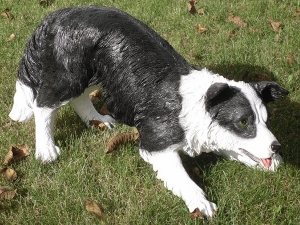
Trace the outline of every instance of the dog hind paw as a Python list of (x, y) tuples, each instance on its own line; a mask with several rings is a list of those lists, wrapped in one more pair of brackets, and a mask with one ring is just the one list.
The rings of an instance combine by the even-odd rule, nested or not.
[(60, 148), (56, 146), (48, 147), (50, 146), (43, 146), (45, 147), (40, 147), (36, 149), (36, 151), (35, 156), (37, 160), (41, 160), (40, 161), (45, 163), (55, 161), (60, 154)]

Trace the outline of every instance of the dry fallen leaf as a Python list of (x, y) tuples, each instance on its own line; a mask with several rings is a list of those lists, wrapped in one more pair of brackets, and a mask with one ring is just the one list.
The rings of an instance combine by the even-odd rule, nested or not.
[(200, 31), (198, 32), (203, 33), (207, 31), (207, 28), (202, 27), (202, 25), (201, 24), (197, 24), (195, 27), (197, 31)]
[(203, 15), (205, 11), (204, 8), (201, 8), (197, 10), (197, 12), (198, 14)]
[(15, 34), (11, 34), (9, 38), (8, 37), (8, 41), (11, 41), (15, 39)]
[(15, 195), (17, 191), (17, 189), (13, 190), (11, 188), (7, 187), (0, 187), (0, 199), (10, 200), (10, 199), (14, 198)]
[(120, 146), (128, 143), (132, 143), (136, 142), (139, 138), (139, 134), (136, 128), (135, 128), (134, 132), (127, 132), (121, 133), (114, 137), (110, 139), (107, 145), (105, 153), (107, 154), (113, 151), (119, 147)]
[(238, 26), (238, 27), (243, 28), (247, 26), (247, 23), (246, 23), (239, 17), (232, 14), (230, 14), (227, 20), (230, 22), (232, 22)]
[(7, 19), (12, 19), (12, 18), (11, 14), (7, 11), (2, 13), (1, 12), (1, 16)]
[(3, 177), (8, 180), (16, 180), (17, 178), (17, 174), (13, 169), (7, 168), (0, 168), (0, 172), (2, 176)]
[(294, 18), (298, 18), (296, 17), (300, 16), (300, 9), (296, 10), (296, 11), (294, 15)]
[(105, 216), (103, 207), (92, 200), (88, 199), (85, 199), (85, 207), (87, 211), (93, 213), (99, 220), (104, 221), (105, 221)]
[(202, 220), (204, 220), (204, 216), (203, 215), (199, 209), (200, 208), (196, 208), (191, 214), (190, 212), (190, 216), (193, 218), (198, 218)]
[(292, 65), (294, 62), (294, 56), (292, 55), (288, 55), (286, 59), (289, 64)]
[(100, 101), (102, 94), (102, 90), (100, 89), (98, 89), (94, 91), (89, 94), (89, 98), (90, 98), (93, 104), (95, 104)]
[(281, 22), (276, 22), (270, 19), (269, 18), (268, 22), (271, 26), (274, 31), (277, 32), (281, 32), (282, 28), (282, 26)]
[(190, 14), (195, 15), (197, 12), (195, 5), (197, 4), (197, 1), (190, 0), (192, 1), (187, 2), (188, 12), (189, 10)]
[(23, 159), (28, 156), (30, 154), (28, 146), (25, 144), (21, 144), (23, 145), (15, 146), (11, 146), (11, 148), (5, 157), (4, 163), (2, 163), (6, 166), (7, 166), (16, 161)]
[(89, 125), (94, 127), (100, 130), (104, 130), (106, 127), (106, 126), (103, 122), (96, 120), (90, 120), (89, 123)]

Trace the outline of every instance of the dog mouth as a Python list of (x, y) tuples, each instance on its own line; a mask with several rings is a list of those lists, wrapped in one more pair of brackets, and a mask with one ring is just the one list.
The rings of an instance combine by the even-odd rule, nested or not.
[(240, 148), (239, 150), (244, 154), (257, 163), (268, 169), (271, 167), (272, 163), (272, 159), (271, 157), (269, 158), (259, 158), (255, 156), (249, 152), (244, 149)]

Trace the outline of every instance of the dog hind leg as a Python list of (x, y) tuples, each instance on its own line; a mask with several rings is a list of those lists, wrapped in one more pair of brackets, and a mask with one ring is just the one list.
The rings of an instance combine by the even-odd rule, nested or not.
[(60, 151), (59, 147), (55, 146), (54, 141), (54, 137), (53, 133), (54, 127), (54, 122), (56, 114), (58, 110), (58, 108), (41, 108), (36, 106), (33, 110), (34, 112), (35, 123), (36, 129), (36, 150), (35, 155), (36, 159), (40, 160), (43, 162), (49, 162), (53, 161), (60, 155)]
[(91, 87), (86, 89), (82, 95), (72, 100), (70, 103), (73, 108), (83, 121), (84, 122), (89, 126), (90, 120), (98, 120), (102, 122), (107, 126), (110, 128), (113, 128), (115, 124), (115, 121), (111, 116), (107, 115), (100, 115), (94, 107), (89, 97), (89, 93), (93, 92), (92, 91), (98, 89), (95, 87)]
[(184, 200), (189, 209), (190, 212), (193, 212), (197, 207), (203, 214), (203, 215), (209, 218), (213, 217), (215, 211), (217, 207), (214, 203), (210, 202), (206, 199), (205, 194), (200, 187), (193, 182), (185, 170), (183, 166), (179, 155), (176, 149), (172, 148), (164, 151), (154, 152), (149, 152), (140, 149), (140, 154), (145, 161), (153, 165), (153, 169), (157, 172), (157, 178), (161, 179), (164, 183), (164, 185), (176, 195)]
[(12, 120), (20, 122), (25, 122), (32, 118), (33, 114), (32, 106), (33, 104), (33, 94), (31, 89), (17, 80), (16, 85), (16, 92), (14, 96), (14, 101), (12, 109), (10, 113), (9, 112), (9, 116)]

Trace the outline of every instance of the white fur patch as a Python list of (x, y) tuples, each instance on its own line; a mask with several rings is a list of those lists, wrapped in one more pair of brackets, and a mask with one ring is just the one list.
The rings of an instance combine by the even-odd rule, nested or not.
[(12, 120), (20, 122), (25, 122), (32, 118), (33, 114), (33, 108), (32, 110), (33, 102), (33, 94), (31, 89), (17, 80), (16, 85), (16, 92), (14, 96), (14, 101), (12, 109), (10, 113), (9, 112), (9, 116)]

